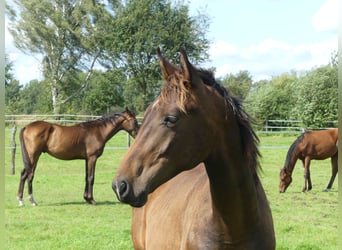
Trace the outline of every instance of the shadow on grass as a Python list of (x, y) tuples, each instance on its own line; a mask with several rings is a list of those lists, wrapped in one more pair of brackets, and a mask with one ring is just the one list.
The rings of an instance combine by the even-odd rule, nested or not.
[(118, 205), (123, 204), (117, 201), (102, 201), (96, 202), (96, 205), (92, 205), (87, 203), (88, 202), (82, 201), (71, 201), (69, 202), (60, 202), (41, 205), (44, 206), (64, 206), (77, 205), (92, 206), (96, 207), (97, 206), (103, 206), (114, 205)]
[(284, 193), (279, 193), (282, 195), (287, 193), (290, 194), (304, 194), (302, 195), (309, 194), (319, 194), (323, 193), (327, 194), (332, 193), (338, 193), (338, 189), (333, 188), (328, 191), (324, 190), (326, 189), (318, 190), (312, 190), (304, 192), (300, 191), (292, 190), (288, 190)]

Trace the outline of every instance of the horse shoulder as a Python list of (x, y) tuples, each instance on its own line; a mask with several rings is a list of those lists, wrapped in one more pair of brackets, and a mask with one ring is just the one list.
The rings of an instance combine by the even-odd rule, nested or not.
[(198, 167), (192, 170), (183, 172), (160, 187), (149, 195), (147, 203), (143, 208), (133, 208), (132, 231), (132, 236), (136, 250), (137, 249), (160, 249), (163, 247), (174, 246), (174, 250), (183, 248), (190, 249), (194, 246), (198, 249), (207, 244), (206, 236), (210, 236), (211, 225), (210, 221), (212, 217), (211, 210), (211, 202), (209, 192), (208, 178), (203, 167)]

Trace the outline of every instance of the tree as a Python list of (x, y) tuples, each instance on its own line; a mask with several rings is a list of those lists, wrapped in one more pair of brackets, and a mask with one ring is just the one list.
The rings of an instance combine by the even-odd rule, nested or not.
[(108, 44), (107, 50), (108, 54), (111, 58), (112, 67), (122, 67), (128, 79), (124, 94), (126, 102), (134, 105), (139, 111), (145, 110), (147, 106), (156, 96), (161, 84), (161, 77), (156, 54), (156, 48), (160, 47), (165, 55), (169, 58), (178, 58), (177, 54), (182, 46), (185, 48), (195, 64), (200, 62), (208, 57), (206, 52), (209, 46), (209, 42), (205, 37), (207, 30), (208, 21), (204, 14), (197, 17), (189, 17), (189, 13), (188, 6), (166, 0), (127, 0), (121, 7), (117, 9), (116, 14), (111, 23), (112, 43)]
[[(42, 56), (43, 74), (50, 86), (52, 102), (54, 113), (59, 113), (59, 105), (64, 104), (84, 88), (89, 78), (96, 61), (102, 52), (102, 37), (98, 34), (104, 31), (97, 26), (97, 21), (102, 22), (106, 20), (109, 16), (102, 5), (95, 4), (96, 0), (74, 0), (70, 1), (60, 0), (47, 1), (31, 0), (14, 0), (13, 6), (7, 5), (6, 8), (11, 21), (9, 30), (13, 36), (16, 47), (27, 53), (34, 54), (38, 54)], [(81, 88), (69, 96), (60, 96), (60, 88), (67, 83), (65, 76), (66, 72), (71, 74), (80, 70), (84, 70), (88, 72), (87, 76), (82, 80)]]
[(229, 74), (222, 79), (222, 84), (228, 89), (236, 96), (243, 100), (245, 99), (251, 88), (252, 84), (252, 77), (249, 72), (245, 70), (246, 71), (239, 71), (236, 75), (230, 74)]
[(11, 63), (6, 55), (5, 57), (5, 100), (6, 112), (9, 113), (17, 113), (18, 111), (18, 106), (20, 91), (22, 87), (23, 86), (19, 84), (19, 81), (15, 79), (13, 74), (12, 73), (13, 65), (12, 61)]
[(269, 81), (264, 81), (253, 84), (256, 85), (248, 95), (246, 99), (246, 108), (249, 113), (258, 121), (262, 123), (268, 120), (282, 120), (291, 119), (292, 114), (291, 113), (292, 109), (295, 104), (294, 92), (295, 84), (297, 78), (294, 74), (290, 75), (288, 74), (284, 74), (273, 78)]
[(84, 109), (93, 114), (98, 115), (108, 114), (118, 112), (118, 108), (120, 107), (120, 110), (124, 106), (123, 95), (123, 88), (122, 84), (125, 80), (125, 76), (122, 71), (118, 70), (112, 70), (101, 74), (100, 72), (95, 72), (94, 76), (91, 80), (89, 84), (89, 89), (84, 95), (83, 101), (85, 105)]
[(32, 80), (26, 85), (24, 87), (20, 93), (19, 110), (20, 113), (28, 114), (39, 113), (50, 113), (52, 109), (52, 105), (51, 98), (49, 98), (49, 85), (47, 81)]
[(299, 79), (295, 93), (296, 93), (296, 104), (293, 108), (293, 112), (297, 115), (299, 119), (303, 121), (306, 127), (320, 128), (326, 126), (327, 122), (336, 121), (338, 117), (338, 80), (337, 65), (332, 64), (320, 67), (307, 73)]

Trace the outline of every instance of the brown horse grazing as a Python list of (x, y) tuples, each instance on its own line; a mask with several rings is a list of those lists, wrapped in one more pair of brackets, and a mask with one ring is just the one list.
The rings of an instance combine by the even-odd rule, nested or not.
[(216, 82), (211, 72), (197, 69), (191, 65), (184, 50), (181, 51), (181, 69), (177, 68), (162, 57), (158, 48), (158, 54), (163, 75), (166, 82), (159, 96), (146, 111), (144, 120), (135, 141), (123, 158), (112, 186), (119, 200), (133, 206), (132, 237), (135, 249), (275, 249), (275, 239), (272, 216), (265, 193), (257, 173), (259, 152), (257, 148), (258, 139), (252, 129), (248, 117), (237, 100), (229, 94), (227, 90)]
[(310, 174), (310, 160), (323, 160), (331, 157), (332, 171), (332, 175), (325, 191), (329, 191), (333, 184), (335, 178), (338, 171), (338, 129), (336, 128), (332, 129), (313, 131), (306, 131), (296, 139), (290, 147), (287, 154), (284, 168), (281, 169), (280, 174), (280, 178), (279, 189), (280, 193), (284, 193), (292, 181), (292, 173), (296, 163), (299, 158), (302, 161), (304, 169), (304, 185), (302, 192), (312, 189), (312, 184)]
[(126, 130), (132, 137), (136, 136), (138, 129), (138, 124), (134, 114), (127, 109), (124, 112), (108, 117), (101, 118), (93, 121), (84, 122), (73, 126), (63, 126), (42, 121), (37, 121), (28, 125), (21, 130), (20, 137), (24, 167), (21, 173), (18, 194), (17, 198), (20, 206), (24, 205), (23, 200), (23, 192), (26, 178), (28, 182), (28, 189), (29, 199), (32, 205), (37, 205), (33, 197), (32, 184), (37, 163), (42, 152), (47, 153), (56, 158), (63, 160), (86, 159), (86, 171), (84, 199), (91, 204), (97, 204), (93, 198), (93, 189), (96, 159), (101, 156), (106, 142), (116, 134), (120, 130)]

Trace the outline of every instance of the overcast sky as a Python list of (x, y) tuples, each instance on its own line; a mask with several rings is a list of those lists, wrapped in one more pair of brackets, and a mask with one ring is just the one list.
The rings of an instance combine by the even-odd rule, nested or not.
[[(234, 74), (241, 70), (248, 70), (255, 80), (267, 79), (293, 70), (301, 72), (329, 63), (332, 53), (337, 52), (338, 42), (337, 28), (338, 24), (338, 0), (223, 0), (189, 0), (190, 8), (190, 14), (195, 14), (198, 9), (204, 10), (211, 19), (209, 30), (207, 37), (211, 42), (209, 53), (211, 59), (201, 67), (216, 67), (216, 76), (221, 77), (230, 73)], [(39, 62), (40, 58), (36, 58), (31, 55), (26, 55), (14, 48), (12, 38), (6, 29), (5, 34), (6, 53), (14, 64), (15, 76), (23, 85), (32, 79), (42, 79)]]

